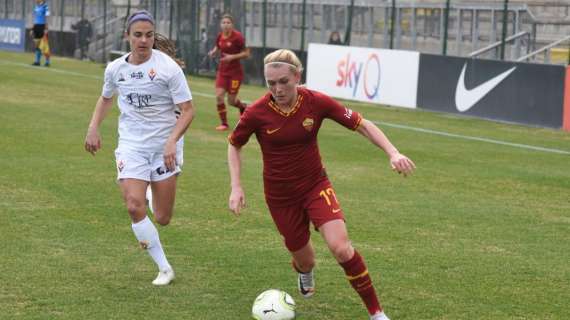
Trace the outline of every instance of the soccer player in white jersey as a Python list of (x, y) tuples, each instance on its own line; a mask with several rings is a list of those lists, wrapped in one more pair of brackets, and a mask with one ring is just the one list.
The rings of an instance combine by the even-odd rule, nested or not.
[(132, 221), (132, 229), (142, 248), (147, 250), (159, 269), (158, 275), (152, 283), (156, 285), (168, 285), (174, 278), (174, 272), (166, 257), (160, 241), (157, 229), (147, 215), (145, 195), (148, 185), (152, 188), (155, 221), (162, 225), (168, 225), (172, 217), (175, 198), (177, 176), (181, 171), (182, 147), (182, 138), (194, 116), (191, 93), (181, 67), (171, 56), (175, 51), (171, 41), (155, 34), (154, 18), (147, 11), (139, 11), (132, 14), (127, 21), (126, 36), (130, 43), (131, 51), (110, 63), (105, 70), (104, 83), (101, 96), (98, 100), (85, 138), (85, 150), (94, 155), (101, 147), (101, 140), (98, 129), (113, 103), (112, 98), (118, 92), (118, 105), (120, 110), (118, 147), (115, 151), (119, 185), (129, 214)]

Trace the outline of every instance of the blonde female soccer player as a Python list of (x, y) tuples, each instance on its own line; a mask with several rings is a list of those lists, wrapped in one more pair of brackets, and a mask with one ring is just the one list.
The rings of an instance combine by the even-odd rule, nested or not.
[(348, 280), (365, 304), (371, 320), (388, 320), (380, 304), (363, 258), (351, 245), (345, 224), (345, 218), (321, 160), (317, 143), (317, 134), (324, 119), (330, 119), (351, 130), (357, 131), (378, 147), (385, 151), (394, 170), (404, 175), (412, 173), (415, 167), (414, 163), (395, 148), (379, 128), (356, 112), (343, 106), (328, 96), (299, 86), (302, 69), (301, 62), (293, 52), (281, 49), (267, 55), (264, 60), (264, 72), (269, 92), (247, 108), (229, 139), (228, 157), (231, 180), (230, 210), (237, 216), (245, 205), (245, 196), (240, 182), (241, 150), (254, 133), (261, 147), (264, 166), (263, 173), (265, 196), (270, 213), (292, 256), (293, 267), (298, 273), (298, 285), (300, 293), (305, 297), (313, 296), (315, 289), (313, 270), (315, 263), (315, 253), (310, 240), (310, 222), (319, 231), (334, 256), (344, 271)]
[[(173, 58), (160, 50), (171, 53), (175, 52), (170, 41), (156, 36), (153, 17), (147, 11), (137, 11), (128, 18), (126, 29), (126, 36), (130, 43), (131, 51), (108, 65), (105, 71), (104, 83), (101, 96), (97, 102), (85, 139), (85, 149), (94, 155), (101, 147), (101, 140), (98, 129), (112, 105), (113, 94), (118, 93), (118, 105), (120, 110), (118, 147), (115, 152), (119, 183), (126, 207), (132, 221), (132, 229), (142, 248), (147, 250), (159, 269), (158, 275), (152, 283), (156, 285), (167, 285), (174, 279), (175, 274), (165, 255), (156, 227), (147, 216), (145, 195), (148, 184), (152, 187), (155, 220), (162, 225), (168, 225), (172, 217), (175, 198), (177, 176), (181, 172), (182, 152), (182, 137), (192, 121), (194, 114), (192, 96), (182, 69)], [(157, 50), (152, 47), (162, 48)]]

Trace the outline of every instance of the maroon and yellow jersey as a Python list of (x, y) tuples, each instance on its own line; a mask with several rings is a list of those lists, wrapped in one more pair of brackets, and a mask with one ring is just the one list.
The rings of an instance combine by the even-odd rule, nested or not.
[[(245, 40), (243, 36), (240, 32), (236, 30), (232, 30), (231, 34), (227, 37), (224, 37), (222, 32), (219, 33), (216, 40), (216, 46), (220, 52), (220, 56), (223, 57), (228, 54), (237, 54), (241, 52), (246, 48), (245, 44)], [(221, 62), (218, 66), (218, 73), (223, 76), (228, 77), (243, 77), (243, 70), (239, 59), (236, 59), (229, 62)]]
[(303, 88), (298, 88), (298, 94), (297, 99), (291, 111), (287, 113), (282, 112), (277, 106), (269, 93), (248, 107), (229, 138), (230, 143), (239, 148), (247, 143), (251, 135), (255, 134), (262, 150), (264, 167), (263, 171), (265, 195), (269, 205), (276, 207), (288, 206), (298, 202), (316, 184), (327, 178), (321, 159), (317, 142), (317, 134), (324, 119), (329, 118), (350, 129), (355, 130), (359, 126), (362, 119), (361, 115), (341, 105), (331, 98), (321, 93)]

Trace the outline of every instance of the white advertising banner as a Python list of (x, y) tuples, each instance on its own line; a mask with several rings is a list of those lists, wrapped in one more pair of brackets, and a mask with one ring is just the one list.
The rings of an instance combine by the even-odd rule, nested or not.
[(308, 50), (307, 71), (307, 87), (338, 98), (410, 108), (416, 108), (417, 102), (417, 89), (419, 69), (419, 52), (396, 50), (391, 50), (318, 44), (311, 43)]

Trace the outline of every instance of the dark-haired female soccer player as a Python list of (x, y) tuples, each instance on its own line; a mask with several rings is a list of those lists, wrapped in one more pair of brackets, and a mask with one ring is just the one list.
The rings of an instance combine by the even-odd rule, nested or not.
[(310, 240), (310, 222), (317, 228), (346, 275), (348, 280), (363, 301), (372, 320), (388, 320), (380, 304), (363, 258), (352, 246), (348, 236), (343, 213), (332, 185), (322, 164), (317, 143), (317, 134), (324, 119), (329, 118), (349, 129), (357, 131), (387, 153), (392, 168), (405, 176), (413, 172), (415, 165), (410, 159), (399, 152), (377, 126), (362, 117), (359, 113), (345, 107), (326, 95), (299, 86), (302, 69), (301, 62), (293, 52), (281, 49), (267, 55), (264, 60), (264, 72), (269, 92), (246, 109), (229, 139), (228, 157), (231, 180), (230, 210), (237, 216), (245, 205), (245, 199), (240, 180), (241, 161), (241, 148), (254, 133), (261, 147), (264, 166), (263, 173), (266, 202), (273, 219), (292, 257), (293, 267), (298, 273), (298, 287), (304, 298), (314, 295), (315, 285), (312, 271), (315, 264), (315, 253)]
[(118, 147), (115, 151), (118, 179), (127, 210), (132, 221), (132, 229), (142, 248), (147, 250), (159, 269), (158, 275), (152, 283), (156, 285), (167, 285), (174, 279), (175, 275), (172, 267), (165, 256), (156, 227), (148, 217), (145, 196), (148, 184), (152, 187), (155, 221), (162, 225), (167, 225), (172, 217), (175, 198), (177, 176), (181, 171), (182, 154), (183, 150), (182, 137), (192, 121), (194, 114), (191, 93), (184, 74), (178, 63), (169, 55), (175, 52), (171, 42), (155, 33), (154, 19), (147, 11), (139, 11), (132, 14), (127, 21), (126, 36), (130, 43), (131, 51), (110, 63), (105, 70), (104, 83), (101, 96), (97, 102), (85, 139), (85, 149), (94, 155), (101, 147), (101, 140), (98, 129), (112, 105), (113, 94), (118, 93), (118, 105), (120, 110)]
[(243, 79), (243, 69), (240, 60), (249, 57), (250, 52), (245, 43), (245, 39), (241, 33), (234, 28), (233, 17), (228, 14), (224, 14), (221, 20), (221, 30), (216, 39), (216, 46), (208, 53), (211, 58), (220, 52), (220, 62), (218, 66), (215, 85), (216, 89), (215, 93), (216, 95), (217, 110), (221, 121), (220, 125), (216, 127), (216, 130), (224, 131), (228, 129), (227, 113), (224, 100), (227, 92), (229, 104), (239, 109), (241, 115), (247, 106), (237, 98), (238, 93)]

